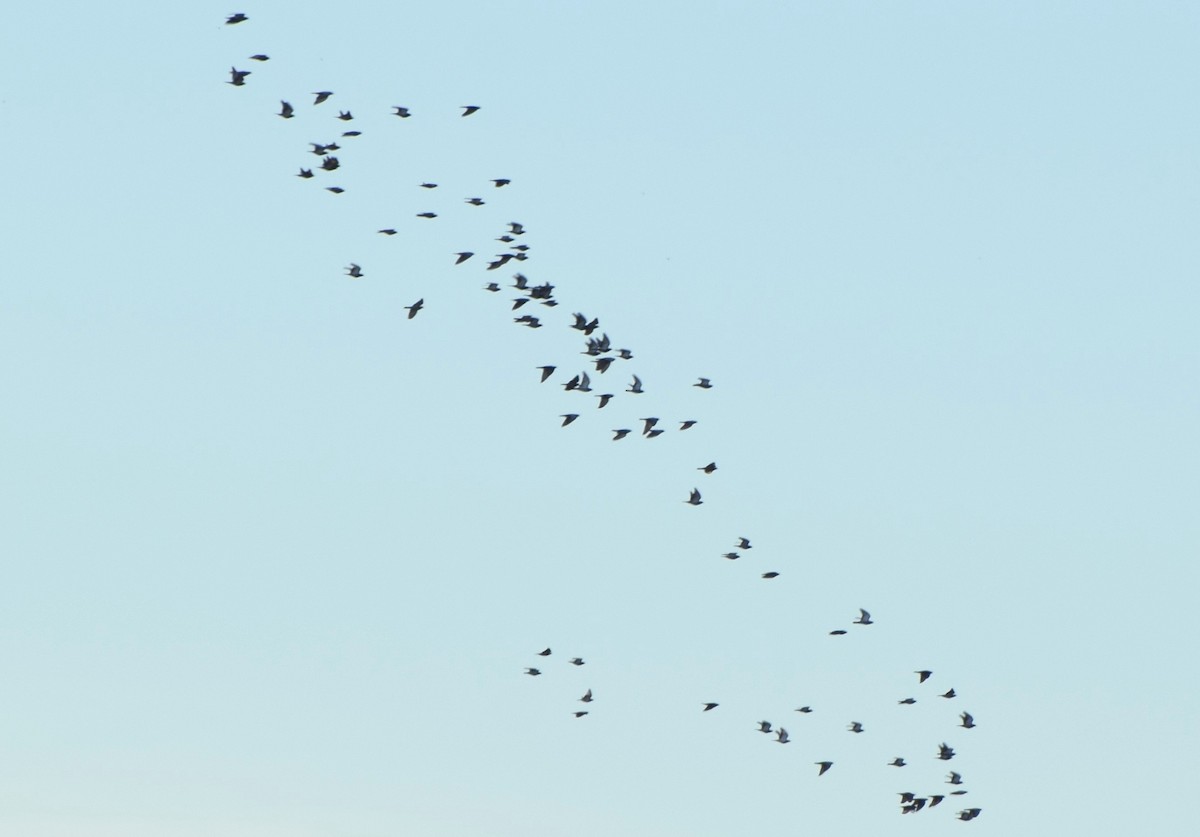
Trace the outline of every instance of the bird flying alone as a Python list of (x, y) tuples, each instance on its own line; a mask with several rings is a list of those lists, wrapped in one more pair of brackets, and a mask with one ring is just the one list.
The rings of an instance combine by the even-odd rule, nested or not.
[(512, 180), (505, 178), (499, 178), (491, 180), (496, 188), (500, 188), (504, 186), (509, 184)]
[(712, 388), (712, 384), (708, 378), (701, 377), (693, 386), (706, 389)]
[(772, 732), (772, 726), (770, 722), (765, 720), (759, 722), (758, 727), (758, 731), (764, 733), (768, 733)]
[(860, 615), (858, 619), (854, 620), (853, 624), (866, 625), (874, 624), (871, 619), (869, 612), (860, 608)]
[(614, 434), (613, 441), (620, 440), (624, 438), (632, 432), (631, 429), (613, 429)]
[(578, 414), (564, 414), (560, 416), (563, 420), (561, 426), (565, 427), (570, 424), (578, 418)]
[(531, 676), (538, 676), (542, 674), (542, 673), (538, 668), (526, 667), (524, 673)]
[(543, 651), (537, 653), (540, 656), (546, 657), (551, 655), (552, 651), (550, 647), (546, 647)]
[(626, 391), (630, 393), (639, 394), (644, 392), (641, 381), (636, 375), (632, 375), (633, 379), (631, 386)]
[(364, 275), (359, 264), (351, 263), (346, 269), (346, 275), (347, 275), (353, 278), (360, 278)]
[(585, 661), (581, 658), (575, 657), (568, 661), (571, 665), (580, 666), (585, 665)]
[(914, 671), (919, 675), (919, 683), (923, 683), (931, 676), (933, 672), (928, 670), (922, 670), (918, 671)]
[(703, 707), (702, 711), (706, 712), (710, 711), (720, 705), (714, 702), (703, 703)]
[(475, 106), (461, 106), (463, 113), (460, 115), (463, 117), (469, 116), (477, 112), (480, 108), (479, 106)]
[(470, 251), (461, 251), (456, 253), (455, 252), (456, 258), (455, 265), (461, 264), (470, 258), (475, 254)]
[(778, 728), (776, 731), (776, 739), (777, 743), (782, 743), (784, 744), (789, 743), (789, 736), (785, 728)]
[(228, 83), (234, 86), (244, 86), (246, 77), (251, 74), (251, 71), (241, 71), (236, 69), (236, 67), (231, 67), (231, 79)]
[(746, 538), (740, 536), (738, 540), (737, 548), (745, 550), (752, 548), (750, 541)]
[(249, 60), (255, 60), (260, 62), (264, 62), (269, 60), (269, 56), (264, 54), (257, 54), (249, 56)]
[(864, 729), (863, 725), (859, 722), (855, 721), (848, 726), (848, 730), (854, 733), (862, 733)]
[(543, 383), (552, 375), (557, 366), (549, 365), (538, 367), (537, 368), (541, 370), (540, 383)]
[(234, 13), (236, 14), (229, 15), (225, 21), (226, 25), (231, 25), (240, 23), (250, 19), (243, 13)]
[(582, 702), (589, 703), (593, 701), (593, 694), (591, 689), (589, 688), (583, 696), (579, 700)]
[(404, 306), (409, 312), (407, 316), (410, 320), (415, 317), (419, 310), (423, 309), (423, 297), (410, 306)]
[(407, 118), (411, 116), (411, 113), (408, 108), (399, 106), (392, 106), (394, 111), (394, 115), (403, 118)]
[(763, 573), (761, 577), (764, 579), (770, 579), (777, 578), (781, 573), (774, 571), (769, 572)]
[(833, 765), (833, 762), (829, 761), (824, 761), (815, 763), (820, 767), (819, 771), (818, 776), (824, 775)]
[(696, 506), (702, 504), (701, 494), (697, 489), (693, 489), (688, 500), (683, 502)]
[(698, 468), (698, 470), (702, 470), (705, 474), (712, 474), (717, 468), (715, 462), (711, 462), (707, 465)]
[(960, 726), (967, 729), (971, 729), (976, 726), (970, 713), (964, 711), (960, 716), (961, 720)]

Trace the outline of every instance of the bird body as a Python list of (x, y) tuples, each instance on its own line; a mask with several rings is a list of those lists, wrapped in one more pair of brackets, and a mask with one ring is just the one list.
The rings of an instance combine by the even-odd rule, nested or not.
[(701, 494), (697, 489), (693, 489), (688, 500), (683, 502), (696, 506), (702, 504)]
[(404, 306), (409, 312), (407, 316), (410, 320), (415, 317), (419, 310), (421, 310), (424, 304), (422, 298), (410, 306)]
[(833, 762), (829, 761), (824, 761), (815, 763), (820, 767), (819, 771), (818, 776), (824, 775), (833, 765)]
[(226, 25), (231, 25), (243, 22), (249, 19), (244, 13), (237, 13), (227, 16), (226, 21), (225, 20)]
[(294, 114), (294, 109), (292, 105), (286, 101), (281, 100), (281, 109), (278, 115), (283, 118), (293, 118)]

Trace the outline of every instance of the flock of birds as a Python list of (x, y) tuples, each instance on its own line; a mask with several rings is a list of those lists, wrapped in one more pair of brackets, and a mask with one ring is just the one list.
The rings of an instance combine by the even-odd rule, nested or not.
[[(622, 393), (594, 391), (592, 374), (603, 377), (615, 364), (634, 360), (631, 349), (615, 347), (607, 333), (601, 332), (599, 319), (574, 312), (568, 326), (586, 338), (582, 353), (594, 368), (576, 373), (560, 384), (565, 393), (593, 395), (594, 410), (604, 409), (618, 395), (640, 396), (646, 392), (642, 379), (634, 372)], [(550, 310), (559, 305), (554, 286), (547, 282), (536, 284), (519, 271), (508, 286), (490, 280), (482, 289), (497, 294), (508, 288), (513, 292), (511, 313), (536, 303)], [(486, 263), (486, 271), (497, 271), (512, 262), (522, 263), (530, 258), (530, 248), (521, 237), (528, 232), (521, 222), (508, 222), (494, 240), (505, 246)], [(944, 782), (953, 789), (919, 795), (910, 791), (899, 792), (901, 813), (908, 814), (938, 807), (947, 797), (967, 795), (961, 773), (949, 771)], [(342, 150), (336, 139), (328, 142), (309, 142), (309, 153), (321, 158), (319, 165), (309, 168), (301, 166), (297, 176), (306, 180), (318, 177), (313, 168), (328, 176), (343, 169), (341, 161), (334, 153)], [(612, 441), (622, 441), (637, 431), (643, 439), (652, 440), (668, 432), (658, 416), (640, 417), (641, 427), (613, 427)], [(786, 728), (763, 719), (750, 727), (761, 734), (774, 735), (774, 743), (787, 744), (793, 740)], [(355, 119), (351, 110), (339, 110), (334, 118), (344, 126), (338, 139), (350, 142), (363, 134), (347, 126)], [(512, 318), (515, 324), (535, 330), (547, 325), (541, 318), (525, 311)], [(592, 688), (576, 700), (587, 708), (571, 710), (576, 719), (590, 715), (595, 698)], [(739, 536), (732, 550), (721, 557), (737, 561), (752, 545), (748, 538)], [(929, 758), (947, 762), (955, 758), (956, 750), (943, 740)], [(252, 72), (231, 66), (228, 84), (244, 88)], [(555, 364), (536, 366), (538, 384), (548, 383), (559, 369)], [(287, 99), (281, 99), (277, 117), (288, 120), (296, 117), (296, 107)], [(336, 95), (330, 90), (313, 91), (311, 107), (319, 107)], [(452, 253), (454, 266), (463, 265), (477, 255), (475, 251), (465, 249)], [(866, 627), (876, 624), (868, 611), (862, 608), (850, 626)], [(345, 276), (359, 280), (367, 275), (360, 264), (352, 262), (344, 268)], [(814, 761), (817, 776), (823, 776), (836, 766), (833, 759)], [(421, 298), (405, 307), (409, 321), (425, 308), (425, 299)], [(675, 419), (675, 432), (687, 431), (698, 423), (697, 418)], [(957, 819), (971, 821), (982, 813), (978, 807), (959, 809)], [(703, 505), (702, 492), (693, 487), (683, 502), (693, 506)], [(407, 106), (392, 105), (392, 115), (403, 120), (416, 116)], [(967, 731), (976, 727), (972, 714), (960, 712), (958, 727)], [(581, 412), (560, 413), (561, 427), (569, 427), (580, 418)], [(245, 13), (228, 15), (226, 26), (240, 25), (250, 19)], [(700, 376), (692, 386), (703, 391), (714, 389), (712, 379)], [(851, 721), (846, 727), (851, 734), (864, 734), (867, 728), (861, 721)], [(470, 117), (482, 109), (477, 105), (462, 105), (460, 117)], [(902, 769), (910, 764), (904, 756), (897, 756), (885, 765)], [(699, 704), (702, 714), (716, 710), (721, 703), (709, 700)], [(500, 177), (490, 180), (493, 189), (509, 187), (511, 179)], [(932, 677), (933, 671), (923, 669), (915, 671), (921, 686)], [(715, 461), (696, 467), (707, 476), (719, 469)], [(534, 678), (544, 675), (539, 666), (527, 666), (523, 673)], [(479, 196), (463, 198), (466, 205), (481, 206), (487, 202)], [(949, 701), (958, 697), (954, 687), (935, 696)], [(805, 704), (794, 711), (806, 717), (817, 710)], [(267, 63), (269, 55), (255, 52), (248, 60)], [(439, 217), (435, 211), (422, 211), (416, 217), (429, 220)], [(346, 189), (336, 184), (323, 187), (333, 194), (342, 194)], [(437, 182), (423, 181), (418, 187), (429, 191), (438, 188)], [(845, 636), (849, 631), (842, 627), (828, 631), (830, 636)], [(378, 234), (392, 236), (399, 232), (393, 227), (378, 229)], [(586, 664), (583, 657), (572, 657), (568, 664), (578, 667)], [(780, 576), (779, 571), (762, 572), (761, 578), (769, 580)], [(918, 701), (910, 696), (896, 702), (909, 707)], [(549, 646), (537, 654), (548, 659), (553, 653)]]

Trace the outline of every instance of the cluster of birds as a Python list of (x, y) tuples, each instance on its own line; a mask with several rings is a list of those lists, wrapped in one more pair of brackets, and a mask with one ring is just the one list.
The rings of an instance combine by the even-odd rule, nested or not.
[[(583, 352), (591, 366), (560, 382), (564, 394), (591, 395), (596, 409), (605, 409), (614, 398), (646, 394), (645, 384), (638, 375), (630, 372), (630, 382), (623, 390), (594, 387), (593, 373), (597, 382), (617, 363), (635, 359), (631, 349), (616, 347), (607, 333), (600, 331), (600, 320), (575, 311), (568, 325), (585, 338)], [(552, 283), (535, 284), (520, 271), (512, 276), (512, 284), (504, 286), (498, 281), (488, 281), (482, 289), (496, 295), (509, 288), (513, 323), (535, 330), (548, 324), (525, 308), (536, 303), (550, 310), (560, 305)], [(525, 224), (509, 221), (493, 240), (505, 246), (486, 263), (485, 271), (496, 271), (511, 263), (529, 260), (531, 247), (524, 242)], [(908, 814), (936, 807), (948, 796), (966, 795), (961, 774), (951, 771), (945, 781), (955, 790), (919, 796), (910, 791), (900, 792), (901, 813)], [(313, 168), (328, 174), (342, 170), (337, 140), (326, 142), (310, 142), (310, 153), (322, 159), (318, 167), (301, 167), (297, 176), (307, 180), (318, 177)], [(643, 416), (638, 434), (645, 440), (656, 439), (668, 431), (659, 416)], [(787, 729), (762, 719), (753, 728), (760, 733), (774, 736), (775, 743), (787, 744), (793, 741)], [(362, 132), (347, 127), (355, 119), (351, 110), (339, 110), (336, 119), (346, 127), (337, 138), (346, 141), (362, 136)], [(732, 550), (721, 556), (732, 561), (740, 558), (753, 546), (747, 537), (739, 536)], [(252, 71), (231, 67), (229, 85), (244, 88)], [(589, 715), (594, 698), (591, 687), (578, 700), (589, 708), (571, 710), (576, 719)], [(539, 384), (548, 383), (559, 370), (556, 364), (537, 366)], [(452, 253), (454, 267), (464, 265), (477, 255), (475, 250), (463, 249)], [(950, 762), (957, 752), (943, 741), (932, 758)], [(352, 262), (344, 268), (345, 276), (358, 280), (368, 275), (360, 264)], [(281, 98), (278, 118), (293, 119), (297, 111), (289, 101)], [(633, 426), (612, 428), (612, 441), (622, 441), (636, 432)], [(560, 427), (572, 426), (584, 413), (571, 411), (559, 414)], [(694, 507), (704, 504), (701, 491), (693, 486), (684, 502)], [(424, 297), (405, 307), (409, 321), (425, 308)], [(981, 808), (969, 808), (958, 811), (957, 818), (967, 822), (981, 815)], [(314, 91), (313, 108), (321, 105), (335, 95), (330, 90)], [(851, 626), (875, 625), (868, 611), (862, 608)], [(675, 419), (677, 432), (690, 430), (699, 422), (694, 418)], [(392, 115), (405, 120), (414, 116), (408, 107), (392, 105)], [(835, 760), (814, 761), (820, 777), (834, 768)], [(961, 712), (959, 727), (969, 730), (976, 727), (971, 713)], [(699, 377), (692, 386), (704, 391), (715, 388), (710, 377)], [(250, 20), (245, 13), (228, 15), (226, 25), (238, 25)], [(846, 729), (855, 735), (867, 731), (862, 721), (851, 721)], [(512, 180), (499, 176), (489, 181), (493, 189), (508, 187)], [(716, 461), (695, 468), (708, 477), (718, 470)], [(477, 104), (460, 106), (462, 117), (468, 117), (481, 110)], [(896, 756), (886, 766), (901, 768), (910, 765), (904, 756)], [(464, 197), (465, 204), (477, 207), (487, 203), (481, 196)], [(721, 703), (710, 701), (701, 703), (701, 713), (713, 712)], [(538, 666), (525, 667), (524, 674), (536, 678), (544, 673)], [(933, 675), (931, 670), (918, 670), (919, 684), (923, 684)], [(426, 180), (417, 185), (428, 191), (438, 188), (438, 183)], [(422, 211), (416, 217), (429, 220), (439, 217), (435, 211)], [(814, 713), (813, 706), (804, 705), (794, 710), (804, 716)], [(399, 231), (390, 227), (377, 230), (378, 235), (393, 236)], [(248, 60), (267, 62), (270, 56), (256, 52)], [(843, 627), (829, 631), (830, 636), (844, 636), (850, 632)], [(953, 687), (940, 695), (944, 700), (958, 697)], [(774, 570), (761, 573), (763, 579), (775, 579), (781, 574)], [(339, 185), (324, 187), (336, 195), (346, 191)], [(917, 698), (907, 697), (897, 702), (902, 705), (916, 704)], [(585, 665), (583, 658), (575, 657), (568, 661), (573, 666)], [(552, 655), (549, 646), (537, 654), (544, 659)]]

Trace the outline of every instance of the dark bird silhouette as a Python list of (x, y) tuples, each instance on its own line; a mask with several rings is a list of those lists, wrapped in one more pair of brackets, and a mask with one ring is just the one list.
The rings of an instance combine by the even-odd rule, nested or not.
[(848, 632), (842, 629), (838, 629), (829, 632), (829, 635), (838, 636), (844, 635)]
[(431, 212), (423, 212), (425, 213), (420, 213), (415, 217), (420, 217), (429, 219), (436, 218), (438, 214)]
[(512, 287), (521, 290), (527, 290), (529, 289), (527, 277), (522, 274), (518, 273), (513, 275), (514, 283)]
[(919, 812), (925, 805), (927, 800), (924, 798), (915, 798), (912, 803), (902, 808), (902, 813), (905, 814)]
[(950, 760), (955, 756), (955, 751), (944, 742), (939, 747), (939, 752), (937, 758), (941, 760)]
[(281, 110), (279, 116), (286, 119), (294, 117), (294, 109), (292, 105), (286, 101), (281, 100)]
[(851, 723), (848, 727), (848, 730), (854, 733), (860, 733), (864, 731), (864, 727), (861, 723), (856, 721)]
[(593, 701), (593, 694), (591, 689), (589, 688), (583, 696), (579, 700), (586, 703), (589, 703)]
[(525, 233), (525, 230), (522, 224), (517, 222), (509, 222), (509, 235), (521, 235)]
[(541, 370), (540, 383), (544, 383), (553, 373), (556, 369), (556, 366), (550, 365), (536, 367)]
[(438, 184), (434, 183), (427, 182), (419, 184), (421, 188), (432, 189), (437, 188)]
[(234, 13), (236, 14), (229, 15), (225, 21), (226, 25), (231, 25), (240, 23), (250, 19), (243, 13)]
[(538, 655), (543, 657), (550, 656), (552, 652), (551, 648), (548, 647), (543, 650), (544, 651), (538, 652)]
[(400, 106), (392, 106), (395, 112), (393, 115), (403, 118), (407, 118), (411, 116), (411, 112), (408, 108)]
[(613, 441), (619, 440), (625, 438), (628, 434), (632, 432), (631, 429), (613, 429), (614, 434)]
[(563, 414), (560, 416), (563, 420), (562, 425), (564, 427), (568, 425), (578, 418), (578, 414)]
[(803, 706), (793, 711), (799, 712), (804, 714), (808, 714), (813, 711), (810, 706)]
[(409, 312), (407, 316), (410, 320), (415, 317), (418, 311), (422, 309), (424, 303), (422, 298), (410, 306), (404, 306)]
[(916, 703), (916, 699), (910, 697), (902, 700), (898, 701), (899, 704), (904, 705), (911, 705)]
[(661, 429), (651, 429), (648, 433), (644, 434), (646, 439), (651, 439), (656, 438), (665, 432)]
[(329, 191), (336, 194), (340, 194), (344, 192), (344, 188), (335, 186), (333, 187), (325, 187), (327, 191)]
[(617, 349), (617, 353), (620, 358), (624, 360), (632, 359), (633, 357), (631, 350), (625, 349)]
[(342, 121), (349, 121), (353, 120), (353, 114), (349, 111), (339, 111), (339, 114), (336, 118)]
[(249, 60), (255, 60), (260, 62), (264, 62), (269, 60), (269, 56), (264, 54), (257, 54), (249, 56)]
[(720, 704), (713, 702), (705, 703), (704, 702), (702, 711), (706, 712), (716, 708)]
[(484, 286), (484, 289), (489, 291), (496, 292), (500, 292), (500, 286), (496, 283), (492, 282)]
[(322, 170), (331, 171), (338, 169), (340, 166), (339, 160), (335, 157), (331, 156), (325, 156), (321, 165)]
[(474, 198), (465, 199), (465, 202), (471, 204), (475, 206), (479, 206), (484, 205), (485, 202), (480, 198), (476, 197), (472, 197)]
[(963, 821), (969, 821), (979, 816), (981, 812), (981, 808), (970, 808), (958, 812), (957, 817)]
[(509, 184), (512, 180), (505, 178), (500, 178), (491, 180), (496, 188), (499, 188)]
[(853, 624), (866, 625), (874, 624), (871, 619), (869, 612), (860, 608), (860, 615), (858, 619), (854, 620)]
[(332, 96), (334, 94), (329, 91), (320, 91), (313, 94), (315, 96), (314, 105), (318, 105), (322, 103)]
[(765, 720), (759, 722), (757, 730), (762, 733), (772, 733), (772, 726), (770, 722)]
[(495, 240), (506, 243), (509, 243), (516, 240), (512, 236), (507, 235), (496, 238)]
[(747, 550), (752, 548), (750, 541), (744, 537), (739, 537), (738, 541), (737, 548), (744, 550)]
[(578, 389), (580, 384), (580, 375), (575, 375), (568, 381), (561, 386), (567, 391)]
[(932, 795), (929, 799), (929, 808), (935, 807), (946, 798), (942, 795)]
[(543, 674), (540, 670), (536, 668), (526, 668), (524, 673), (533, 676), (537, 676)]
[(362, 132), (355, 130), (348, 131), (344, 131), (341, 135), (343, 137), (354, 137), (361, 136)]
[(301, 168), (299, 172), (296, 176), (307, 179), (314, 177), (312, 170), (310, 169)]
[(613, 394), (602, 394), (594, 396), (600, 399), (598, 406), (598, 408), (602, 408), (606, 406), (613, 396)]
[(702, 504), (701, 494), (697, 489), (693, 489), (690, 494), (690, 498), (683, 502), (696, 506)]
[(521, 323), (531, 328), (540, 328), (542, 325), (537, 317), (533, 317), (529, 315), (525, 315), (519, 318), (515, 318), (514, 321)]
[(632, 375), (633, 379), (631, 386), (626, 391), (630, 393), (639, 394), (644, 392), (641, 381), (636, 375)]
[(695, 420), (683, 420), (681, 424), (680, 430), (685, 430), (689, 429), (694, 426), (698, 422)]
[(818, 776), (824, 775), (834, 764), (832, 761), (823, 761), (815, 763), (815, 764), (819, 765), (819, 771)]
[(602, 357), (596, 359), (594, 362), (598, 373), (602, 374), (606, 372), (611, 364), (614, 362), (614, 359), (609, 357)]
[(456, 257), (455, 265), (461, 264), (470, 258), (475, 254), (469, 251), (463, 251), (455, 253)]
[(776, 731), (776, 739), (777, 743), (782, 743), (784, 744), (789, 743), (789, 737), (787, 732), (785, 728), (778, 728)]
[(701, 377), (697, 383), (693, 384), (693, 386), (703, 388), (705, 389), (712, 388), (712, 383), (711, 385), (710, 379)]
[(712, 474), (717, 468), (715, 462), (710, 462), (708, 465), (700, 467), (698, 470), (702, 470), (707, 474)]
[(889, 766), (903, 767), (907, 765), (905, 761), (902, 757), (896, 757), (893, 761), (889, 762)]
[(778, 577), (781, 573), (774, 571), (763, 573), (761, 577), (765, 579), (772, 579)]
[(235, 86), (244, 86), (246, 77), (251, 74), (251, 71), (241, 71), (236, 69), (236, 67), (231, 67), (231, 79), (228, 83)]
[(644, 422), (643, 435), (648, 434), (654, 426), (658, 423), (659, 419), (656, 417), (648, 417), (639, 419)]
[(591, 392), (590, 379), (586, 372), (581, 372), (580, 375), (579, 391), (584, 393)]
[(913, 672), (919, 674), (919, 683), (923, 683), (931, 676), (933, 672), (928, 670), (920, 670), (920, 671)]
[(464, 112), (460, 115), (464, 117), (471, 115), (481, 108), (478, 106), (461, 106)]
[(386, 229), (381, 229), (377, 231), (380, 234), (384, 234), (390, 236), (396, 235), (397, 231), (393, 228), (384, 228)]
[(514, 257), (508, 253), (497, 255), (495, 259), (488, 263), (487, 270), (494, 270), (500, 268)]
[(972, 717), (969, 713), (964, 711), (960, 716), (961, 718), (961, 722), (960, 726), (967, 729), (971, 729), (976, 726)]
[(902, 805), (906, 805), (912, 803), (916, 795), (911, 792), (902, 792), (898, 794), (901, 796), (900, 802)]
[(962, 779), (961, 774), (951, 771), (946, 779), (946, 783), (954, 785), (962, 785)]
[(723, 557), (729, 560), (736, 560), (740, 557), (739, 553), (735, 552), (730, 552), (723, 554), (722, 558)]
[(949, 699), (956, 697), (956, 691), (952, 688), (946, 692), (940, 695), (941, 697)]
[(581, 658), (575, 657), (568, 661), (571, 665), (580, 666), (585, 665), (585, 661)]
[(361, 268), (358, 264), (352, 263), (346, 268), (347, 275), (354, 278), (361, 278), (363, 275)]
[(573, 712), (574, 717), (580, 718), (589, 714), (587, 710), (577, 711)]

